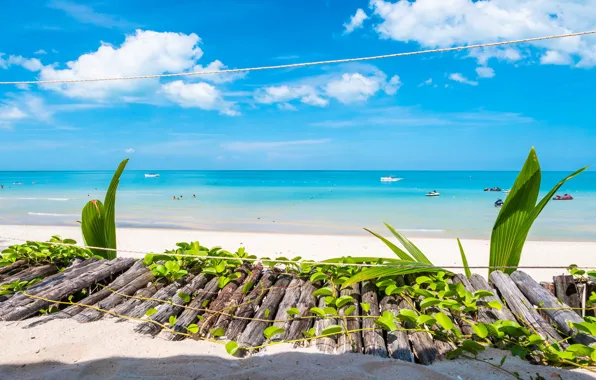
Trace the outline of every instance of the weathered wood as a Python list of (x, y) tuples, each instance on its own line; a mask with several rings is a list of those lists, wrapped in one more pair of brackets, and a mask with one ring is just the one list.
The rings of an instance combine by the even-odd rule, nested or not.
[[(575, 283), (574, 279), (572, 275), (561, 275), (559, 276), (554, 276), (553, 279), (555, 290), (555, 294), (558, 299), (565, 304), (573, 308), (582, 308), (582, 304), (581, 295)], [(578, 309), (575, 312), (579, 315), (581, 315), (581, 311)]]
[(290, 283), (292, 278), (290, 275), (284, 274), (279, 276), (274, 285), (267, 294), (253, 320), (252, 319), (238, 339), (238, 342), (241, 347), (252, 347), (260, 345), (265, 341), (264, 330), (272, 323), (265, 321), (267, 320), (271, 321), (276, 314), (280, 303), (284, 296), (286, 289)]
[[(451, 310), (447, 310), (448, 314), (459, 328), (459, 331), (466, 335), (473, 335), (473, 330), (470, 324), (464, 321), (464, 319), (460, 317), (455, 315)], [(461, 274), (456, 274), (452, 280), (448, 280), (448, 283), (455, 284), (460, 283), (464, 286), (465, 290), (469, 292), (474, 293), (475, 290), (466, 276)], [(466, 320), (475, 320), (476, 316), (471, 313), (466, 314)]]
[[(315, 306), (315, 298), (312, 294), (318, 289), (315, 285), (309, 281), (306, 281), (301, 288), (301, 294), (296, 306), (299, 311), (299, 317), (308, 317), (312, 316), (310, 309)], [(314, 322), (314, 318), (299, 318), (301, 319), (296, 319), (291, 323), (289, 328), (285, 333), (284, 340), (294, 340), (303, 337), (302, 332), (309, 330)]]
[(218, 277), (213, 277), (204, 288), (198, 291), (188, 305), (178, 317), (174, 326), (169, 327), (174, 331), (162, 331), (160, 335), (166, 340), (181, 340), (185, 338), (185, 334), (189, 333), (186, 328), (195, 322), (197, 318), (197, 316), (203, 314), (203, 310), (206, 308), (205, 303), (215, 298), (218, 293)]
[[(490, 280), (497, 288), (506, 302), (507, 306), (524, 326), (530, 325), (542, 338), (547, 340), (552, 343), (561, 341), (562, 337), (555, 331), (551, 325), (542, 318), (530, 304), (530, 301), (526, 298), (508, 275), (500, 271), (493, 271), (490, 275)], [(560, 345), (567, 345), (562, 343)]]
[(147, 284), (154, 281), (155, 277), (152, 272), (146, 267), (141, 267), (136, 273), (137, 276), (125, 286), (122, 287), (115, 293), (111, 291), (109, 296), (93, 305), (96, 309), (88, 308), (74, 316), (73, 319), (81, 323), (85, 323), (95, 321), (101, 319), (105, 314), (105, 312), (115, 307), (122, 302), (126, 301), (127, 297), (133, 294), (138, 290), (147, 286)]
[[(53, 286), (47, 292), (39, 291), (38, 296), (54, 301), (63, 299), (79, 291), (105, 279), (117, 273), (120, 273), (127, 269), (134, 264), (135, 259), (120, 258), (109, 261), (105, 261), (94, 271), (82, 273), (81, 275), (71, 278), (59, 285)], [(33, 315), (43, 308), (48, 306), (53, 302), (40, 299), (36, 299), (34, 302), (21, 306), (17, 306), (13, 310), (1, 315), (0, 319), (8, 321), (15, 320), (20, 320)]]
[[(469, 280), (475, 290), (486, 290), (492, 292), (494, 296), (485, 297), (477, 303), (481, 311), (478, 315), (484, 315), (484, 318), (490, 320), (485, 323), (492, 323), (498, 320), (507, 320), (516, 321), (515, 317), (507, 307), (503, 305), (502, 301), (498, 296), (497, 290), (490, 285), (483, 277), (477, 274), (473, 274)], [(501, 305), (501, 309), (488, 308), (484, 306), (490, 301), (498, 301)]]
[(58, 268), (54, 265), (47, 264), (49, 265), (45, 265), (27, 268), (20, 271), (11, 275), (7, 276), (0, 280), (0, 285), (7, 284), (11, 283), (15, 281), (30, 281), (36, 278), (40, 277), (44, 277), (58, 272)]
[(18, 260), (13, 263), (9, 265), (1, 267), (0, 268), (0, 280), (1, 280), (6, 276), (11, 273), (15, 273), (16, 271), (20, 271), (26, 264), (27, 263), (23, 260)]
[[(332, 336), (327, 336), (316, 339), (315, 343), (318, 350), (325, 353), (334, 353), (337, 345), (336, 341), (337, 339), (337, 334)], [(337, 319), (329, 317), (321, 318), (323, 317), (318, 317), (314, 323), (315, 333), (317, 336), (322, 334), (325, 329), (333, 325), (337, 325)], [(325, 301), (325, 297), (320, 297), (318, 301), (318, 308), (323, 309), (328, 306)]]
[(185, 285), (193, 280), (193, 276), (188, 276), (178, 280), (177, 282), (170, 284), (160, 289), (153, 295), (152, 300), (146, 300), (138, 303), (127, 312), (121, 314), (134, 318), (140, 318), (144, 317), (147, 311), (165, 303), (160, 301), (170, 300), (173, 296), (183, 289)]
[(594, 337), (581, 333), (569, 326), (569, 322), (581, 323), (584, 320), (571, 309), (564, 309), (568, 306), (561, 302), (542, 287), (533, 279), (523, 271), (516, 271), (509, 276), (521, 291), (533, 305), (545, 308), (544, 312), (548, 315), (551, 320), (556, 323), (560, 331), (569, 336), (575, 335), (574, 340), (579, 343), (586, 345), (590, 345), (596, 343), (596, 339)]
[(254, 267), (249, 275), (242, 284), (242, 286), (238, 287), (224, 306), (224, 312), (220, 314), (218, 319), (214, 326), (214, 329), (221, 328), (225, 331), (227, 330), (230, 323), (237, 308), (241, 303), (245, 295), (244, 287), (258, 282), (261, 276), (262, 272), (262, 265), (259, 263)]
[(541, 282), (539, 283), (541, 287), (542, 287), (548, 291), (552, 295), (556, 297), (554, 283), (541, 281), (543, 282)]
[[(432, 364), (436, 359), (441, 358), (431, 334), (429, 332), (415, 331), (408, 331), (408, 338), (415, 356), (421, 364), (428, 365)], [(414, 310), (413, 306), (413, 301), (404, 295), (399, 301), (398, 309), (407, 309)], [(410, 322), (405, 322), (403, 327), (410, 329), (417, 327)]]
[(285, 321), (283, 322), (274, 322), (273, 326), (283, 329), (283, 333), (274, 335), (270, 340), (275, 341), (282, 340), (290, 326), (292, 321), (292, 316), (287, 313), (287, 310), (296, 306), (300, 298), (301, 288), (305, 281), (298, 278), (293, 278), (286, 289), (284, 296), (279, 306), (276, 314), (273, 320), (280, 321)]
[[(376, 326), (373, 318), (364, 318), (362, 324), (363, 329), (373, 329), (363, 331), (363, 341), (364, 353), (383, 357), (387, 357), (388, 354), (383, 336), (382, 330)], [(380, 316), (376, 285), (369, 281), (362, 282), (362, 302), (371, 306), (367, 315), (376, 317)]]
[(183, 299), (177, 295), (181, 292), (191, 295), (205, 286), (211, 277), (211, 276), (203, 274), (198, 274), (192, 281), (173, 296), (170, 303), (163, 303), (157, 306), (157, 312), (149, 317), (148, 316), (148, 321), (140, 324), (135, 327), (135, 331), (144, 334), (156, 335), (160, 332), (162, 328), (159, 324), (163, 325), (168, 321), (170, 316), (178, 316), (182, 311), (186, 303)]
[(241, 335), (245, 328), (249, 323), (249, 318), (253, 317), (259, 308), (259, 306), (267, 294), (269, 290), (273, 285), (279, 274), (279, 270), (268, 270), (263, 272), (262, 276), (257, 286), (244, 297), (241, 304), (237, 309), (227, 329), (225, 334), (228, 339), (234, 340)]
[[(350, 296), (354, 298), (354, 302), (346, 305), (339, 309), (339, 313), (340, 317), (344, 317), (344, 323), (348, 330), (359, 330), (361, 325), (360, 318), (345, 318), (346, 309), (351, 306), (355, 308), (351, 316), (360, 316), (361, 311), (360, 306), (361, 299), (360, 292), (360, 283), (356, 283), (341, 290), (340, 296)], [(349, 352), (362, 353), (363, 349), (362, 336), (361, 332), (352, 332), (348, 334), (341, 334), (338, 338), (338, 344), (337, 351), (341, 354)]]
[[(411, 349), (407, 332), (398, 330), (396, 331), (391, 331), (387, 332), (387, 347), (388, 355), (392, 358), (414, 363), (415, 361), (414, 355)], [(380, 307), (381, 312), (387, 311), (392, 313), (395, 316), (399, 315), (399, 301), (393, 296), (387, 296), (382, 299)], [(396, 322), (396, 326), (399, 328), (403, 328), (403, 326), (400, 322)]]
[(159, 283), (153, 282), (155, 283), (150, 283), (147, 287), (140, 289), (136, 292), (133, 297), (122, 303), (111, 310), (114, 315), (110, 314), (106, 314), (103, 318), (115, 318), (120, 315), (124, 316), (128, 313), (132, 311), (135, 307), (146, 301), (141, 298), (152, 298), (162, 287)]

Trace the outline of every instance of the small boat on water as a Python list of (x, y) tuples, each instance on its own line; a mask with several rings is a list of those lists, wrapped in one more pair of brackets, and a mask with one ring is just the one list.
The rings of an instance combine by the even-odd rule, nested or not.
[(400, 178), (390, 175), (392, 176), (388, 176), (382, 177), (380, 179), (381, 182), (397, 182), (403, 179), (404, 178)]
[(146, 173), (148, 174), (144, 174), (145, 178), (155, 178), (160, 177), (160, 174), (156, 173)]
[(503, 190), (499, 187), (494, 187), (492, 188), (485, 188), (484, 191), (487, 192), (500, 192)]
[(511, 190), (509, 189), (505, 189), (507, 190), (503, 190), (503, 193), (507, 193), (506, 194), (510, 193)]
[(440, 196), (440, 193), (435, 190), (434, 190), (426, 194), (425, 195), (425, 196), (430, 197), (435, 197)]
[(23, 185), (23, 182), (13, 182), (13, 185)]
[(498, 208), (502, 207), (504, 203), (502, 199), (498, 199), (494, 204), (495, 207)]
[(551, 199), (553, 200), (573, 200), (573, 198), (572, 196), (568, 194), (564, 194), (563, 196), (559, 195), (556, 196)]

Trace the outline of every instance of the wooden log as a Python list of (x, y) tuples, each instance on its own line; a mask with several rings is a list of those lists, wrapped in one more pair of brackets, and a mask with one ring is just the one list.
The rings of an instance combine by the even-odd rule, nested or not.
[(190, 334), (186, 328), (192, 324), (197, 320), (197, 316), (204, 313), (200, 310), (206, 308), (205, 303), (215, 298), (218, 293), (218, 277), (213, 277), (204, 288), (196, 292), (195, 296), (178, 317), (174, 326), (169, 327), (174, 331), (167, 331), (165, 330), (160, 333), (161, 337), (167, 340), (181, 340), (185, 338), (186, 334)]
[(124, 315), (124, 316), (136, 307), (145, 301), (143, 298), (152, 298), (156, 293), (156, 292), (162, 288), (161, 284), (155, 282), (153, 283), (149, 283), (147, 287), (140, 289), (135, 293), (133, 298), (131, 298), (112, 309), (113, 314), (106, 314), (103, 318), (116, 318), (116, 316)]
[[(558, 342), (563, 339), (554, 329), (551, 325), (542, 318), (530, 304), (530, 301), (526, 298), (508, 275), (500, 271), (493, 271), (490, 275), (490, 280), (497, 288), (506, 302), (507, 306), (523, 325), (529, 326), (533, 329), (544, 339), (552, 343)], [(561, 343), (562, 347), (567, 344)]]
[[(351, 306), (354, 306), (354, 311), (350, 316), (360, 316), (361, 311), (360, 306), (361, 299), (360, 292), (360, 283), (356, 283), (340, 291), (340, 296), (350, 296), (354, 298), (354, 302), (346, 305), (339, 309), (339, 313), (340, 317), (343, 317), (344, 322), (344, 326), (348, 330), (359, 330), (361, 327), (361, 322), (360, 318), (346, 318), (346, 309)], [(341, 334), (338, 338), (338, 344), (337, 351), (341, 354), (349, 352), (362, 353), (363, 349), (362, 336), (362, 332), (353, 332), (348, 334)]]
[(556, 297), (554, 283), (541, 281), (543, 282), (538, 283), (541, 285), (539, 286), (541, 286), (547, 290), (552, 295)]
[(135, 259), (125, 258), (119, 258), (109, 261), (105, 261), (95, 270), (91, 272), (86, 272), (73, 278), (70, 278), (62, 284), (52, 287), (47, 292), (39, 291), (39, 296), (53, 301), (37, 299), (33, 302), (23, 306), (17, 306), (11, 311), (0, 316), (0, 320), (12, 321), (13, 320), (21, 320), (35, 314), (40, 310), (50, 305), (54, 301), (61, 300), (75, 293), (96, 283), (104, 280), (117, 273), (121, 273), (133, 265)]
[(279, 306), (276, 314), (274, 320), (281, 322), (273, 322), (273, 326), (283, 329), (283, 333), (274, 335), (270, 340), (275, 341), (282, 340), (289, 328), (292, 321), (292, 316), (287, 313), (287, 310), (296, 306), (300, 298), (301, 288), (306, 281), (298, 278), (293, 278), (286, 289), (284, 296)]
[[(491, 321), (486, 323), (492, 323), (498, 320), (507, 320), (516, 321), (515, 317), (508, 308), (504, 305), (502, 301), (498, 296), (497, 290), (490, 285), (483, 277), (477, 274), (473, 274), (469, 280), (475, 290), (485, 290), (490, 291), (495, 295), (491, 297), (486, 297), (477, 303), (481, 308), (482, 312), (485, 316), (486, 319)], [(501, 309), (487, 308), (483, 306), (492, 301), (498, 301), (501, 305)]]
[(517, 271), (511, 274), (511, 278), (518, 288), (527, 298), (533, 305), (545, 308), (544, 312), (548, 315), (551, 320), (556, 323), (560, 331), (569, 336), (574, 336), (573, 339), (577, 342), (586, 345), (590, 345), (596, 343), (596, 339), (594, 337), (581, 333), (569, 326), (569, 322), (581, 323), (583, 320), (576, 312), (570, 309), (565, 309), (567, 306), (552, 295), (527, 274), (522, 271)]
[[(414, 354), (411, 350), (407, 331), (393, 331), (387, 332), (387, 349), (389, 357), (400, 360), (410, 362), (415, 362)], [(394, 296), (386, 296), (382, 299), (380, 307), (382, 312), (386, 311), (390, 312), (395, 316), (399, 315), (399, 301)], [(403, 326), (400, 322), (396, 322), (397, 328), (403, 328)]]
[(247, 325), (245, 330), (238, 339), (238, 344), (242, 347), (252, 347), (261, 345), (265, 340), (264, 331), (271, 323), (265, 320), (272, 320), (276, 314), (280, 303), (282, 300), (286, 289), (290, 283), (292, 278), (290, 275), (284, 275), (279, 276), (274, 285), (267, 294), (253, 320)]
[[(214, 326), (214, 329), (221, 328), (226, 332), (238, 305), (240, 305), (245, 295), (244, 287), (258, 282), (262, 273), (262, 264), (258, 263), (252, 270), (248, 277), (246, 278), (241, 287), (238, 287), (224, 306), (225, 312), (219, 315), (218, 319)], [(247, 293), (249, 288), (247, 287)]]
[[(456, 316), (453, 311), (447, 310), (446, 312), (454, 321), (457, 327), (459, 327), (459, 331), (466, 335), (473, 335), (473, 330), (470, 324), (464, 321), (464, 319), (459, 316)], [(465, 290), (469, 292), (474, 293), (473, 287), (466, 276), (461, 274), (456, 274), (452, 280), (448, 280), (448, 283), (455, 284), (460, 283), (464, 286)], [(468, 313), (465, 317), (466, 320), (475, 321), (477, 317), (477, 314)]]
[(279, 274), (279, 270), (272, 270), (264, 271), (260, 280), (257, 286), (243, 298), (241, 305), (237, 309), (226, 331), (226, 337), (230, 340), (234, 340), (241, 335), (245, 328), (249, 323), (249, 318), (253, 317), (259, 308), (259, 306), (267, 294), (270, 287), (272, 287)]
[(5, 276), (9, 275), (11, 273), (22, 270), (21, 268), (25, 267), (26, 263), (24, 260), (18, 260), (13, 263), (9, 265), (1, 267), (0, 268), (0, 280)]
[(85, 323), (100, 320), (106, 313), (106, 312), (115, 307), (119, 304), (127, 300), (127, 296), (134, 294), (138, 290), (147, 286), (147, 284), (154, 281), (155, 277), (152, 272), (146, 267), (141, 267), (136, 273), (137, 276), (125, 286), (121, 287), (116, 293), (110, 291), (110, 295), (93, 305), (96, 309), (88, 308), (74, 316), (73, 319), (81, 323)]
[(160, 289), (153, 295), (152, 300), (146, 300), (138, 303), (127, 312), (121, 314), (133, 318), (140, 318), (144, 317), (147, 311), (164, 304), (162, 301), (170, 300), (176, 294), (181, 291), (187, 283), (191, 282), (193, 278), (192, 276), (188, 276), (178, 280), (177, 282), (170, 284)]
[(0, 281), (0, 285), (7, 284), (11, 283), (15, 281), (30, 281), (39, 277), (44, 277), (58, 272), (58, 268), (54, 265), (47, 264), (49, 265), (45, 265), (27, 268), (23, 270), (13, 274), (5, 277)]
[(163, 303), (157, 306), (157, 312), (149, 317), (148, 316), (148, 321), (140, 324), (135, 327), (136, 332), (144, 334), (157, 335), (162, 329), (162, 325), (168, 321), (170, 316), (177, 316), (182, 312), (186, 302), (177, 295), (181, 292), (190, 295), (203, 288), (208, 282), (211, 277), (210, 275), (198, 274), (192, 281), (173, 296), (170, 303)]
[[(421, 364), (428, 365), (432, 364), (437, 359), (442, 358), (430, 332), (414, 331), (409, 331), (407, 334), (414, 354), (415, 356)], [(399, 300), (398, 310), (405, 309), (414, 310), (413, 306), (413, 301), (406, 296), (402, 296)], [(410, 329), (416, 328), (411, 322), (405, 322), (403, 327)]]
[(284, 340), (295, 340), (303, 337), (303, 332), (310, 329), (314, 322), (314, 318), (307, 318), (313, 315), (310, 311), (310, 309), (315, 306), (315, 298), (312, 294), (318, 289), (311, 281), (305, 281), (301, 288), (301, 294), (296, 306), (299, 311), (299, 316), (304, 318), (295, 319), (290, 325), (289, 329), (285, 333)]
[[(363, 331), (363, 339), (364, 353), (377, 356), (386, 357), (389, 355), (388, 354), (383, 336), (382, 330), (376, 326), (373, 318), (364, 318), (362, 324), (363, 329), (374, 329)], [(376, 317), (380, 316), (379, 306), (376, 287), (371, 281), (365, 281), (362, 285), (362, 302), (370, 307), (368, 315)]]
[(223, 287), (215, 299), (208, 306), (209, 311), (202, 314), (202, 320), (197, 323), (199, 330), (197, 338), (204, 334), (208, 333), (209, 331), (215, 324), (219, 318), (220, 314), (228, 304), (231, 297), (242, 284), (250, 272), (250, 268), (248, 265), (244, 265), (235, 272), (239, 275), (239, 277), (231, 281)]
[[(337, 345), (337, 334), (332, 336), (327, 336), (316, 339), (315, 343), (318, 350), (325, 353), (334, 353)], [(322, 334), (325, 329), (333, 325), (337, 325), (337, 319), (329, 317), (322, 318), (318, 317), (314, 323), (315, 333), (317, 336)], [(325, 301), (325, 297), (320, 297), (318, 301), (318, 307), (323, 309), (328, 306)]]
[[(553, 279), (555, 290), (555, 294), (558, 299), (565, 304), (573, 308), (581, 308), (582, 304), (581, 295), (575, 283), (574, 279), (572, 275), (563, 275), (559, 276), (554, 276)], [(574, 311), (579, 315), (581, 315), (581, 310), (577, 309)]]

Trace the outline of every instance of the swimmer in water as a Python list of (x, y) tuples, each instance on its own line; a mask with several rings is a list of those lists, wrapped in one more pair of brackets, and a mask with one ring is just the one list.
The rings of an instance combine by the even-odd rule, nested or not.
[(172, 200), (176, 200), (176, 197), (174, 196), (173, 195)]
[(196, 198), (196, 195), (194, 193), (192, 197), (195, 198)]

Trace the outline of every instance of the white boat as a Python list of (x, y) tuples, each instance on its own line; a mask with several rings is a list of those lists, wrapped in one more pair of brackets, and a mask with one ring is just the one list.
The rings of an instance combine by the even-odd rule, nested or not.
[(145, 178), (155, 178), (160, 177), (160, 174), (154, 173), (146, 173), (148, 174), (144, 174)]
[(403, 179), (404, 178), (400, 178), (393, 176), (384, 176), (386, 177), (381, 177), (380, 180), (382, 182), (397, 182)]
[(436, 191), (432, 191), (426, 194), (425, 195), (425, 196), (432, 197), (440, 196), (440, 193)]
[(510, 191), (508, 188), (507, 190), (503, 190), (503, 193), (510, 193)]

